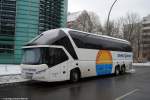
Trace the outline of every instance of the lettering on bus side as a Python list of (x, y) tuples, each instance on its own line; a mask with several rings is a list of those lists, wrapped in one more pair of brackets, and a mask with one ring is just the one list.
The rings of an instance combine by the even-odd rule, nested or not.
[(133, 56), (129, 54), (124, 53), (126, 54), (117, 54), (117, 57), (120, 58), (131, 58)]

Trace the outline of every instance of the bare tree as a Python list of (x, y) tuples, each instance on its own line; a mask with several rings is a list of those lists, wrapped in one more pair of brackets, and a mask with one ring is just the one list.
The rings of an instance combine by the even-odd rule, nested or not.
[(93, 23), (92, 23), (89, 15), (87, 11), (83, 11), (81, 15), (80, 15), (78, 19), (79, 25), (79, 30), (89, 32), (91, 32), (91, 28), (93, 25)]
[[(106, 35), (118, 38), (123, 38), (123, 34), (121, 28), (122, 24), (122, 20), (120, 19), (118, 19), (116, 20), (111, 21), (111, 19), (109, 22), (105, 22), (104, 27), (104, 31), (103, 31), (105, 34)], [(109, 23), (109, 28), (108, 26)]]
[(88, 12), (90, 19), (92, 23), (92, 26), (90, 26), (91, 28), (91, 32), (99, 34), (102, 33), (103, 29), (98, 15), (96, 13), (92, 12)]
[[(114, 27), (114, 21), (109, 20), (111, 21), (107, 22), (105, 22), (104, 25), (104, 32), (103, 30), (104, 35), (112, 36), (114, 34), (112, 34)], [(108, 26), (109, 26), (109, 27), (108, 28)]]
[(136, 36), (137, 30), (138, 32), (137, 27), (138, 27), (140, 22), (140, 18), (138, 14), (134, 13), (127, 13), (127, 14), (123, 19), (123, 29), (122, 29), (124, 34), (124, 38), (131, 42), (133, 41), (135, 36)]
[[(116, 20), (111, 21), (110, 19), (109, 23), (106, 22), (105, 21), (104, 27), (104, 31), (105, 35), (114, 36), (112, 37), (122, 38), (126, 40), (130, 41), (133, 48), (134, 57), (135, 59), (139, 59), (140, 57), (140, 52), (141, 54), (140, 48), (141, 44), (140, 46), (141, 42), (141, 35), (140, 35), (142, 27), (141, 20), (138, 14), (134, 13), (126, 13), (128, 14), (124, 17), (122, 17)], [(109, 24), (109, 27), (107, 27), (108, 25)], [(105, 33), (106, 32), (108, 33)]]
[(135, 58), (139, 58), (140, 54), (140, 45), (141, 39), (140, 35), (142, 26), (141, 21), (141, 20), (138, 14), (134, 13), (127, 13), (127, 15), (122, 19), (123, 21), (123, 25), (122, 29), (124, 34), (124, 39), (125, 39), (131, 42), (131, 44), (133, 48), (134, 56)]
[(83, 11), (80, 15), (76, 20), (76, 21), (73, 22), (73, 24), (71, 24), (70, 28), (71, 28), (83, 31), (94, 33), (100, 33), (102, 31), (102, 27), (99, 19), (99, 16), (93, 12), (91, 12)]

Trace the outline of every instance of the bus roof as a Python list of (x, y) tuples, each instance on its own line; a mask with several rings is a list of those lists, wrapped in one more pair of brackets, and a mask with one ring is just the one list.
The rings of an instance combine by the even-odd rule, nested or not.
[(130, 42), (126, 40), (113, 37), (109, 36), (96, 34), (94, 33), (90, 33), (82, 31), (72, 29), (66, 28), (59, 28), (65, 31), (69, 31), (67, 32), (72, 31), (74, 31), (83, 33), (91, 35), (93, 35), (101, 37), (108, 39), (110, 39), (115, 40), (119, 42), (119, 41), (125, 43), (130, 44)]
[[(100, 35), (92, 33), (85, 32), (77, 30), (66, 28), (57, 28), (59, 29), (54, 29), (46, 31), (42, 33), (27, 43), (26, 46), (38, 44), (38, 45), (43, 44), (44, 45), (45, 43), (46, 45), (49, 40), (50, 38), (51, 40), (52, 34), (49, 33), (57, 32), (56, 33), (60, 31), (61, 30), (65, 32), (65, 34), (67, 34), (68, 36), (70, 30), (71, 31), (80, 32), (86, 34), (93, 35), (107, 39), (109, 39), (113, 40), (117, 42), (120, 42), (130, 45), (130, 42), (129, 42), (125, 40), (112, 37), (104, 35)], [(58, 34), (53, 34), (55, 37), (55, 35), (58, 36)]]

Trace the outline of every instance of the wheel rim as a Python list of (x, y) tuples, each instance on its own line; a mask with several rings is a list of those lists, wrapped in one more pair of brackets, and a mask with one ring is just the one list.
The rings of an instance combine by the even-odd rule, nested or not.
[(123, 73), (125, 73), (125, 67), (123, 67)]
[(117, 67), (116, 70), (116, 75), (119, 75), (119, 71)]
[(75, 72), (74, 71), (73, 77), (73, 81), (78, 81), (78, 74)]
[(118, 76), (119, 73), (118, 68), (116, 72)]
[(78, 74), (76, 72), (74, 75), (74, 79), (77, 80), (78, 78)]

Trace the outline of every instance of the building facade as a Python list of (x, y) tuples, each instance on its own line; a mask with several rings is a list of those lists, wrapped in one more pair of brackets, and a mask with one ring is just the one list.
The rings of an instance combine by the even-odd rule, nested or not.
[(86, 31), (87, 33), (89, 26), (90, 28), (91, 23), (92, 23), (90, 19), (90, 16), (87, 11), (84, 10), (84, 11), (77, 12), (71, 13), (68, 14), (67, 23), (67, 27), (73, 29), (79, 30), (82, 31)]
[(146, 61), (150, 61), (150, 15), (148, 15), (148, 16), (143, 18), (143, 22), (142, 25), (143, 23), (142, 34), (142, 45), (143, 57)]
[(102, 27), (100, 23), (98, 15), (93, 12), (89, 12), (89, 11), (84, 10), (82, 11), (70, 13), (68, 13), (67, 22), (67, 27), (73, 29), (82, 31), (89, 32), (97, 34), (102, 34)]
[(64, 27), (66, 26), (67, 16), (67, 0), (0, 0), (0, 64), (18, 64), (21, 62), (22, 56), (22, 49), (21, 51), (22, 46), (26, 44), (26, 43), (37, 35), (44, 31), (57, 28)]

